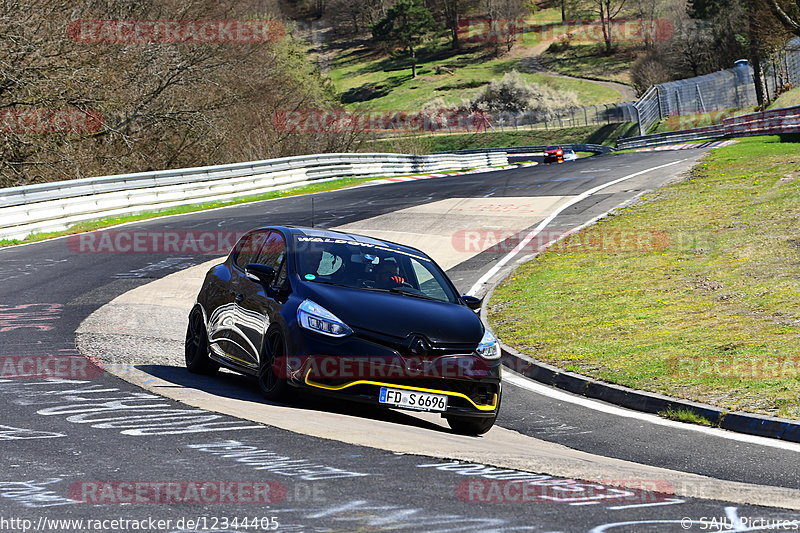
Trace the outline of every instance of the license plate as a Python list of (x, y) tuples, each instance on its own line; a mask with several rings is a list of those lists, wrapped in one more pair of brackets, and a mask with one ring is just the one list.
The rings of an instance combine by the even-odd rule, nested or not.
[(379, 397), (379, 403), (401, 407), (409, 409), (428, 411), (446, 411), (448, 397), (444, 395), (435, 394), (406, 390), (381, 387)]

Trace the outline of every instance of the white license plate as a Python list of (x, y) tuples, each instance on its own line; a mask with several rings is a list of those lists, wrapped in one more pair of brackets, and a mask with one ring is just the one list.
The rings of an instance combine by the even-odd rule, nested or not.
[(429, 411), (446, 411), (448, 397), (444, 395), (435, 394), (406, 390), (381, 387), (379, 397), (379, 403), (401, 407), (409, 409)]

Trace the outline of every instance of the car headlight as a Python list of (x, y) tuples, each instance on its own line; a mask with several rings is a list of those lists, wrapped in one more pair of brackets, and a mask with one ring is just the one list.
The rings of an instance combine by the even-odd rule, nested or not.
[(496, 337), (486, 328), (484, 334), (476, 350), (476, 353), (485, 359), (492, 360), (500, 358), (501, 354), (501, 349), (500, 344)]
[(318, 333), (334, 337), (342, 337), (352, 334), (352, 329), (332, 313), (318, 304), (306, 298), (300, 305), (297, 312), (298, 322), (302, 327)]

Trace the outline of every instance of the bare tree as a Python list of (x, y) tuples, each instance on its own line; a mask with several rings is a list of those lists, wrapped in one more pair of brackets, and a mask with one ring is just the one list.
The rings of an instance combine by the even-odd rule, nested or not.
[(272, 123), (273, 112), (284, 109), (330, 108), (337, 105), (332, 90), (322, 79), (317, 69), (304, 59), (302, 46), (288, 38), (270, 42), (167, 43), (85, 42), (68, 33), (70, 23), (80, 20), (241, 20), (244, 13), (253, 13), (264, 4), (255, 0), (234, 3), (209, 0), (187, 3), (176, 0), (157, 1), (95, 0), (79, 5), (69, 0), (0, 0), (0, 110), (8, 117), (28, 111), (66, 111), (103, 116), (103, 121), (92, 129), (43, 132), (7, 127), (0, 139), (0, 187), (70, 178), (256, 159), (316, 151), (331, 144), (358, 143), (343, 136), (316, 132), (301, 133), (281, 131)]
[(613, 35), (613, 29), (614, 20), (621, 14), (623, 10), (628, 5), (628, 0), (593, 0), (593, 6), (601, 25), (604, 43), (606, 52), (611, 52), (614, 46)]
[(774, 15), (783, 25), (787, 29), (797, 36), (800, 36), (800, 16), (797, 15), (800, 13), (800, 0), (794, 0), (794, 6), (791, 1), (771, 0), (764, 0)]

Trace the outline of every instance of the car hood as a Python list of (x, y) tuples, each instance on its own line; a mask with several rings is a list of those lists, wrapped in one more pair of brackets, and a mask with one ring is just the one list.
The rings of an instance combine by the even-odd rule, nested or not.
[(404, 339), (412, 334), (422, 334), (434, 343), (459, 344), (468, 344), (477, 346), (483, 335), (484, 328), (478, 316), (466, 306), (391, 293), (333, 286), (316, 283), (303, 283), (302, 296), (310, 299), (324, 307), (354, 329), (368, 330), (400, 339)]

